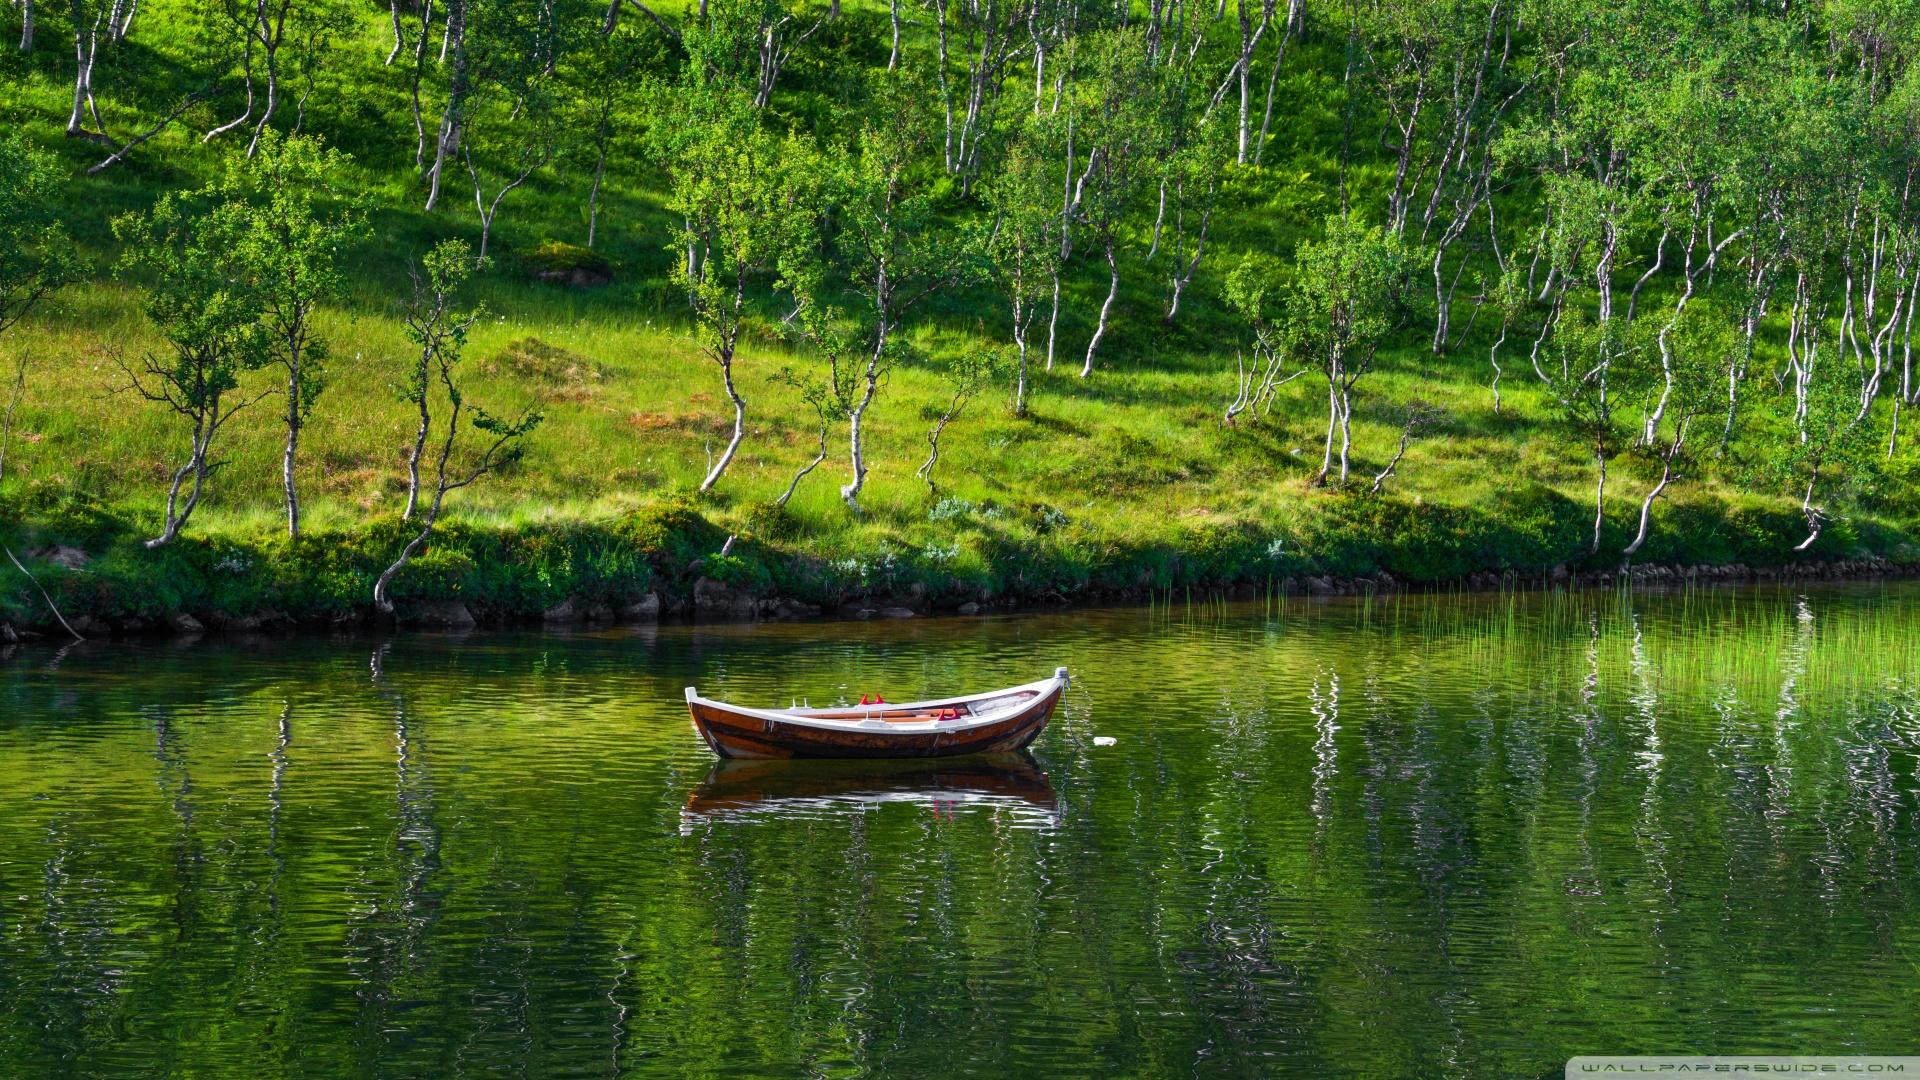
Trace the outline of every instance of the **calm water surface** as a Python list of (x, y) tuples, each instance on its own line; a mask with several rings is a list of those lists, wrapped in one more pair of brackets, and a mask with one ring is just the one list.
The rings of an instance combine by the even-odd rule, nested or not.
[[(381, 1077), (828, 1076), (1545, 1076), (1581, 1052), (1920, 1053), (1920, 587), (1443, 597), (1072, 612), (1019, 618), (133, 644), (11, 649), (0, 662), (0, 1073), (9, 1076)], [(825, 764), (718, 769), (687, 723), (682, 687), (750, 703), (912, 696), (1030, 681), (1061, 663), (1077, 676), (1061, 712), (1028, 756), (927, 767)]]

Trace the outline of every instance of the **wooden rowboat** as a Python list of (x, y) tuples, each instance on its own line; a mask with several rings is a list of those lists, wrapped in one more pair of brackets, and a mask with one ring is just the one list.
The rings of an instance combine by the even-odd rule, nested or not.
[(880, 758), (935, 757), (993, 753), (1022, 749), (1042, 732), (1069, 681), (1064, 666), (1048, 679), (983, 694), (900, 704), (881, 703), (823, 708), (753, 709), (701, 698), (693, 686), (685, 690), (694, 729), (721, 758)]

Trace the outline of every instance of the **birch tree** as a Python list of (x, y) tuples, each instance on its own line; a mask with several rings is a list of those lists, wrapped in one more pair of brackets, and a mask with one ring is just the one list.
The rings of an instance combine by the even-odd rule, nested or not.
[(300, 507), (295, 475), (299, 442), (306, 420), (327, 383), (328, 340), (315, 329), (315, 318), (322, 305), (336, 298), (344, 282), (339, 259), (364, 228), (365, 214), (355, 202), (332, 208), (348, 158), (309, 136), (282, 136), (268, 128), (254, 157), (232, 156), (217, 195), (236, 217), (235, 258), (258, 302), (261, 323), (269, 339), (268, 362), (284, 372), (282, 479), (288, 536), (300, 535)]
[(1325, 485), (1334, 466), (1336, 434), (1339, 440), (1338, 481), (1344, 484), (1348, 476), (1351, 445), (1352, 394), (1357, 383), (1370, 370), (1380, 344), (1393, 325), (1397, 305), (1401, 302), (1398, 286), (1404, 279), (1407, 255), (1399, 241), (1378, 227), (1365, 227), (1349, 217), (1335, 215), (1327, 219), (1323, 239), (1302, 244), (1296, 255), (1296, 271), (1284, 298), (1286, 349), (1300, 362), (1319, 371), (1327, 385), (1328, 417), (1322, 466), (1313, 483)]
[(1090, 376), (1098, 348), (1107, 333), (1121, 281), (1119, 254), (1122, 224), (1132, 211), (1164, 135), (1158, 123), (1162, 115), (1156, 97), (1160, 89), (1159, 73), (1147, 61), (1142, 33), (1122, 30), (1105, 36), (1094, 45), (1100, 67), (1081, 88), (1085, 100), (1080, 109), (1089, 151), (1086, 165), (1074, 180), (1069, 214), (1089, 228), (1105, 259), (1109, 274), (1109, 289), (1099, 311), (1095, 332), (1089, 341), (1080, 377)]
[(1058, 271), (1059, 251), (1053, 155), (1045, 137), (1048, 124), (1035, 119), (1024, 129), (997, 174), (987, 179), (981, 193), (994, 220), (987, 252), (993, 279), (1010, 305), (1011, 333), (1016, 353), (1013, 411), (1016, 416), (1026, 416), (1029, 375), (1029, 348), (1031, 327)]
[(686, 223), (672, 250), (697, 250), (699, 259), (675, 264), (675, 281), (689, 292), (698, 322), (697, 338), (704, 354), (718, 367), (724, 390), (734, 409), (733, 431), (726, 447), (705, 475), (699, 489), (706, 492), (719, 482), (746, 436), (746, 403), (734, 374), (738, 348), (751, 311), (752, 289), (817, 246), (815, 222), (819, 214), (820, 165), (807, 141), (797, 136), (780, 137), (767, 130), (751, 97), (730, 87), (696, 84), (686, 87), (653, 130), (659, 156), (673, 182), (669, 208)]
[[(494, 415), (467, 399), (458, 373), (465, 339), (463, 334), (445, 334), (421, 341), (429, 387), (422, 395), (422, 426), (439, 433), (433, 457), (434, 475), (431, 497), (418, 519), (420, 528), (375, 582), (372, 598), (376, 607), (390, 615), (395, 609), (391, 593), (392, 583), (429, 540), (445, 508), (447, 496), (517, 461), (524, 451), (524, 438), (542, 422), (542, 414), (529, 409), (509, 420)], [(428, 258), (426, 283), (417, 287), (410, 308), (412, 322), (419, 324), (431, 317), (429, 312), (448, 308), (448, 295), (471, 265), (465, 245), (455, 241), (440, 245)], [(427, 398), (439, 406), (438, 420)]]
[(959, 417), (973, 398), (986, 386), (1000, 377), (1005, 369), (1004, 358), (994, 349), (974, 349), (954, 358), (941, 372), (948, 398), (943, 410), (925, 436), (929, 447), (928, 457), (915, 474), (927, 484), (929, 500), (938, 497), (934, 472), (940, 456), (940, 441), (947, 427)]
[(418, 510), (422, 488), (421, 465), (434, 424), (433, 407), (438, 363), (456, 361), (464, 349), (469, 329), (486, 313), (482, 305), (461, 313), (453, 301), (456, 293), (478, 266), (466, 242), (451, 240), (440, 243), (421, 260), (425, 278), (411, 268), (413, 286), (410, 300), (402, 318), (406, 336), (417, 350), (400, 383), (400, 397), (418, 411), (416, 435), (408, 456), (408, 493), (401, 519), (410, 521)]
[(60, 220), (58, 199), (66, 181), (57, 159), (32, 147), (16, 133), (0, 140), (0, 336), (18, 322), (27, 312), (58, 290), (79, 280), (85, 269)]
[(1674, 483), (1685, 478), (1693, 466), (1689, 440), (1696, 422), (1719, 404), (1720, 387), (1728, 369), (1739, 363), (1743, 351), (1737, 325), (1730, 325), (1725, 316), (1711, 305), (1696, 304), (1661, 329), (1657, 342), (1661, 370), (1657, 379), (1648, 379), (1649, 389), (1658, 386), (1660, 406), (1643, 435), (1643, 442), (1660, 463), (1661, 475), (1641, 501), (1636, 535), (1623, 551), (1623, 556), (1633, 556), (1650, 537), (1652, 506)]
[(219, 199), (218, 189), (210, 188), (180, 196), (165, 194), (148, 215), (123, 215), (114, 221), (114, 234), (128, 247), (119, 264), (122, 274), (151, 276), (141, 302), (142, 312), (167, 342), (167, 352), (144, 352), (136, 364), (120, 360), (129, 391), (172, 412), (189, 426), (186, 459), (173, 471), (164, 506), (161, 532), (144, 543), (149, 550), (166, 546), (177, 538), (201, 501), (213, 472), (225, 463), (214, 459), (214, 441), (233, 416), (273, 391), (239, 392), (242, 375), (267, 363), (272, 343), (262, 323), (260, 298), (250, 277), (246, 245), (247, 215), (241, 203)]
[(966, 278), (973, 270), (973, 252), (938, 219), (937, 189), (927, 180), (924, 168), (936, 134), (922, 103), (930, 100), (924, 78), (906, 68), (877, 78), (854, 156), (844, 164), (836, 181), (837, 253), (852, 292), (861, 298), (864, 356), (858, 360), (857, 392), (848, 395), (849, 480), (841, 489), (842, 500), (857, 513), (868, 470), (863, 422), (885, 376), (907, 347), (899, 332), (904, 316), (935, 293)]
[[(1236, 348), (1236, 394), (1222, 418), (1225, 423), (1232, 424), (1245, 412), (1254, 420), (1270, 411), (1278, 389), (1312, 369), (1305, 366), (1284, 378), (1280, 376), (1287, 359), (1289, 334), (1284, 305), (1286, 283), (1281, 263), (1270, 256), (1249, 254), (1227, 275), (1222, 296), (1252, 336), (1249, 345)], [(1246, 355), (1249, 347), (1252, 354), (1250, 364)]]

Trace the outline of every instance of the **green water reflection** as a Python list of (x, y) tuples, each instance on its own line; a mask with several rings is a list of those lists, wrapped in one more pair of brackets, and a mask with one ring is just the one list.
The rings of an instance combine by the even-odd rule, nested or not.
[[(140, 644), (14, 648), (0, 662), (0, 1074), (12, 1076), (1367, 1076), (1543, 1076), (1577, 1052), (1920, 1053), (1920, 587), (1438, 598), (1076, 612), (1011, 619)], [(716, 767), (685, 719), (682, 687), (754, 704), (883, 692), (890, 700), (1028, 681), (1061, 663), (1077, 678), (1053, 724), (1027, 756), (969, 762)]]

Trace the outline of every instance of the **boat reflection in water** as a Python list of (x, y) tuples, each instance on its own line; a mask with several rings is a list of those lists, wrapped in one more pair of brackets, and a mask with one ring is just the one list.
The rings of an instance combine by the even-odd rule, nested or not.
[(848, 809), (864, 809), (892, 802), (922, 805), (941, 818), (963, 809), (990, 809), (1010, 814), (1018, 825), (1045, 829), (1059, 823), (1058, 799), (1046, 775), (1026, 752), (933, 759), (846, 760), (842, 759), (727, 760), (717, 762), (690, 795), (682, 813), (682, 832), (686, 834), (697, 821), (760, 816), (803, 817), (842, 816)]

